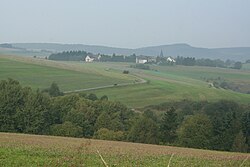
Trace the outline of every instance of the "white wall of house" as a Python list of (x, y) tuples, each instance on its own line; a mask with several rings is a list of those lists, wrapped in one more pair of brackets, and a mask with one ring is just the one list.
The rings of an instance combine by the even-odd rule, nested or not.
[(85, 61), (86, 62), (93, 62), (94, 60), (95, 59), (88, 56), (86, 56)]
[(169, 57), (167, 59), (168, 62), (171, 62), (175, 63), (176, 62), (173, 58)]
[(145, 59), (139, 59), (139, 64), (143, 64), (147, 62), (147, 60)]
[(136, 63), (143, 64), (147, 62), (149, 62), (145, 59), (142, 59), (136, 58)]

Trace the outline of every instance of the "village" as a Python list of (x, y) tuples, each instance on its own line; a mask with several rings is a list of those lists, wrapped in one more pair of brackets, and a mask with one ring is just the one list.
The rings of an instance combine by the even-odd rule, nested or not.
[(112, 56), (99, 54), (96, 55), (89, 53), (87, 55), (84, 59), (83, 61), (88, 62), (86, 63), (97, 62), (109, 61), (122, 62), (132, 62), (138, 64), (166, 64), (173, 65), (177, 62), (176, 61), (173, 57), (169, 56), (170, 57), (165, 57), (164, 58), (163, 53), (161, 50), (161, 54), (158, 56), (147, 56), (141, 55), (137, 56), (134, 54), (130, 56), (114, 55), (116, 54), (110, 55)]

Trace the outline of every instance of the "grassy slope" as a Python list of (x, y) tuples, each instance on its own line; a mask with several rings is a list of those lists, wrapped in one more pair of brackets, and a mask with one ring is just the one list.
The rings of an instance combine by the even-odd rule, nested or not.
[(61, 63), (36, 59), (27, 58), (5, 57), (0, 58), (0, 79), (4, 79), (11, 78), (19, 80), (24, 86), (30, 86), (33, 88), (40, 88), (42, 89), (48, 87), (53, 81), (56, 82), (63, 91), (94, 87), (112, 84), (117, 83), (126, 83), (134, 81), (134, 77), (121, 74), (121, 72), (111, 71), (106, 71), (103, 69), (98, 69), (94, 67), (90, 68), (87, 66), (84, 68), (77, 68), (77, 65), (73, 66), (68, 65), (68, 66)]
[(250, 70), (250, 63), (246, 63), (248, 64), (243, 64), (243, 65), (242, 69), (246, 70)]
[(250, 154), (234, 153), (213, 151), (183, 148), (174, 147), (132, 143), (109, 141), (82, 139), (61, 137), (43, 136), (34, 135), (16, 134), (0, 133), (0, 166), (103, 166), (100, 158), (96, 152), (98, 150), (106, 162), (110, 166), (117, 166), (121, 167), (126, 166), (145, 166), (149, 167), (151, 166), (158, 167), (167, 166), (167, 165), (172, 154), (174, 154), (170, 164), (170, 166), (198, 166), (202, 166), (206, 167), (211, 166), (239, 166), (246, 160), (242, 166), (243, 167), (250, 166), (250, 159), (246, 159)]
[(206, 67), (193, 66), (189, 67), (181, 66), (177, 66), (175, 67), (154, 67), (158, 70), (165, 74), (170, 72), (171, 74), (179, 76), (183, 76), (191, 78), (200, 80), (205, 77), (206, 79), (213, 78), (215, 79), (216, 78), (220, 77), (228, 81), (238, 82), (247, 81), (245, 82), (250, 82), (250, 71), (244, 70), (239, 70), (222, 68)]
[(148, 84), (118, 88), (107, 89), (92, 91), (99, 95), (107, 94), (112, 100), (116, 100), (121, 101), (130, 106), (135, 107), (142, 107), (146, 105), (162, 103), (163, 102), (169, 101), (186, 99), (195, 100), (201, 100), (216, 101), (220, 99), (234, 100), (241, 103), (249, 103), (250, 99), (250, 95), (244, 94), (239, 93), (228, 90), (212, 88), (209, 88), (208, 84), (200, 78), (204, 77), (208, 78), (210, 77), (215, 78), (219, 77), (227, 79), (229, 81), (250, 83), (250, 71), (244, 71), (229, 69), (214, 68), (202, 67), (183, 67), (185, 66), (166, 67), (152, 66), (153, 70), (154, 69), (158, 71), (149, 70), (151, 71), (142, 70), (138, 70), (130, 69), (131, 72), (133, 72), (147, 80), (150, 80), (150, 83)]
[(29, 51), (20, 49), (4, 48), (0, 48), (0, 54), (3, 55), (12, 55), (23, 56), (27, 57), (26, 56), (34, 57), (33, 56), (41, 57), (45, 57), (50, 55), (51, 54), (47, 52), (35, 51)]
[(235, 92), (222, 89), (209, 88), (207, 83), (201, 78), (215, 78), (220, 77), (229, 81), (238, 82), (244, 82), (250, 84), (250, 71), (246, 70), (239, 70), (215, 68), (203, 67), (193, 67), (177, 66), (171, 67), (155, 66), (151, 66), (152, 70), (140, 70), (129, 68), (130, 64), (124, 63), (93, 63), (71, 62), (59, 62), (29, 58), (5, 56), (5, 57), (0, 58), (0, 79), (4, 79), (9, 77), (20, 80), (23, 85), (28, 85), (34, 88), (44, 88), (49, 86), (53, 81), (57, 82), (62, 90), (70, 90), (94, 87), (118, 83), (124, 83), (128, 82), (132, 83), (136, 78), (131, 75), (123, 75), (121, 70), (128, 69), (132, 75), (133, 74), (150, 81), (151, 83), (104, 89), (88, 91), (95, 93), (99, 96), (106, 95), (112, 100), (120, 101), (131, 107), (143, 107), (147, 105), (156, 104), (168, 101), (173, 101), (185, 99), (196, 100), (202, 100), (215, 101), (222, 99), (234, 100), (241, 103), (249, 103), (250, 99), (250, 95)]

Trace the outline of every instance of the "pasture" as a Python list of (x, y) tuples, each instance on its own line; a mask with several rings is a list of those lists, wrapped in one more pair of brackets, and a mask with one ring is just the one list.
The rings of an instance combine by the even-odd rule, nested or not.
[(243, 68), (242, 66), (243, 70), (250, 70), (250, 63), (243, 64)]
[(26, 166), (98, 166), (104, 166), (100, 156), (104, 159), (108, 166), (120, 166), (118, 167), (135, 166), (160, 167), (169, 165), (177, 167), (190, 166), (204, 167), (215, 166), (235, 167), (237, 166), (246, 167), (250, 165), (249, 154), (224, 152), (185, 148), (155, 145), (132, 143), (112, 141), (107, 141), (77, 138), (61, 137), (45, 136), (21, 134), (0, 133), (0, 166), (11, 166), (15, 167)]
[[(0, 56), (0, 79), (12, 78), (20, 81), (25, 86), (30, 86), (35, 89), (39, 88), (42, 89), (49, 87), (52, 82), (56, 82), (58, 84), (62, 91), (72, 91), (81, 89), (94, 88), (110, 85), (110, 88), (106, 88), (86, 91), (86, 93), (95, 93), (99, 97), (106, 95), (112, 100), (120, 101), (132, 108), (140, 108), (149, 105), (162, 103), (168, 101), (177, 101), (185, 99), (199, 101), (215, 101), (223, 99), (229, 100), (233, 100), (240, 103), (249, 103), (250, 99), (250, 94), (244, 94), (220, 88), (210, 87), (208, 82), (204, 80), (211, 78), (220, 78), (224, 80), (238, 84), (250, 85), (250, 71), (246, 70), (225, 69), (221, 68), (204, 67), (192, 66), (194, 67), (182, 66), (160, 66), (152, 65), (150, 66), (151, 70), (143, 70), (131, 68), (129, 63), (125, 63), (107, 62), (103, 63), (99, 62), (92, 63), (74, 62), (62, 62), (14, 56)], [(123, 70), (128, 70), (130, 74), (122, 74)], [(117, 84), (129, 84), (126, 86), (113, 86)], [(143, 79), (148, 82), (143, 83)], [(247, 85), (244, 89), (248, 89)], [(135, 84), (133, 83), (141, 83), (142, 84)]]
[(79, 68), (68, 64), (59, 63), (51, 61), (39, 59), (27, 58), (9, 57), (0, 57), (0, 79), (3, 80), (3, 79), (12, 78), (20, 81), (23, 86), (29, 86), (35, 89), (39, 88), (42, 89), (49, 87), (52, 82), (56, 82), (59, 86), (62, 91), (67, 91), (79, 89), (96, 87), (106, 85), (110, 85), (124, 83), (132, 83), (136, 79), (132, 76), (124, 75), (120, 72), (110, 70), (108, 71), (103, 70), (92, 67), (92, 69), (87, 67), (83, 68)]
[(16, 48), (1, 48), (0, 46), (0, 54), (3, 55), (14, 55), (18, 56), (31, 57), (35, 56), (40, 57), (45, 57), (50, 55), (50, 53), (48, 52), (42, 52), (38, 50), (37, 51), (33, 50), (20, 49)]
[(205, 67), (199, 67), (175, 66), (171, 67), (167, 66), (151, 66), (151, 70), (141, 70), (129, 68), (127, 69), (136, 75), (148, 81), (146, 84), (140, 85), (98, 90), (90, 91), (100, 96), (105, 94), (109, 96), (111, 100), (116, 100), (121, 101), (126, 104), (133, 107), (141, 107), (152, 104), (157, 104), (168, 101), (177, 101), (185, 99), (199, 101), (216, 101), (221, 99), (232, 100), (236, 101), (240, 103), (249, 103), (250, 99), (250, 95), (241, 93), (235, 92), (231, 90), (226, 90), (221, 88), (209, 87), (209, 83), (204, 80), (204, 78), (223, 78), (229, 82), (250, 84), (250, 71)]

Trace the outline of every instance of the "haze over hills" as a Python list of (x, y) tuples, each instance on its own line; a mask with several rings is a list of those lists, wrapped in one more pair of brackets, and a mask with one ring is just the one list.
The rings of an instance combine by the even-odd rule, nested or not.
[(177, 44), (165, 45), (145, 47), (133, 49), (125, 48), (121, 48), (102, 46), (95, 45), (73, 44), (46, 43), (12, 43), (13, 47), (20, 48), (24, 48), (28, 50), (45, 50), (53, 52), (59, 52), (73, 50), (84, 50), (88, 52), (106, 54), (112, 54), (114, 53), (120, 55), (130, 55), (134, 53), (137, 55), (155, 56), (159, 55), (162, 49), (164, 56), (170, 56), (175, 57), (179, 56), (188, 57), (202, 58), (219, 59), (225, 60), (229, 59), (237, 61), (243, 61), (250, 59), (250, 47), (241, 47), (219, 48), (204, 48), (194, 47), (187, 44)]

